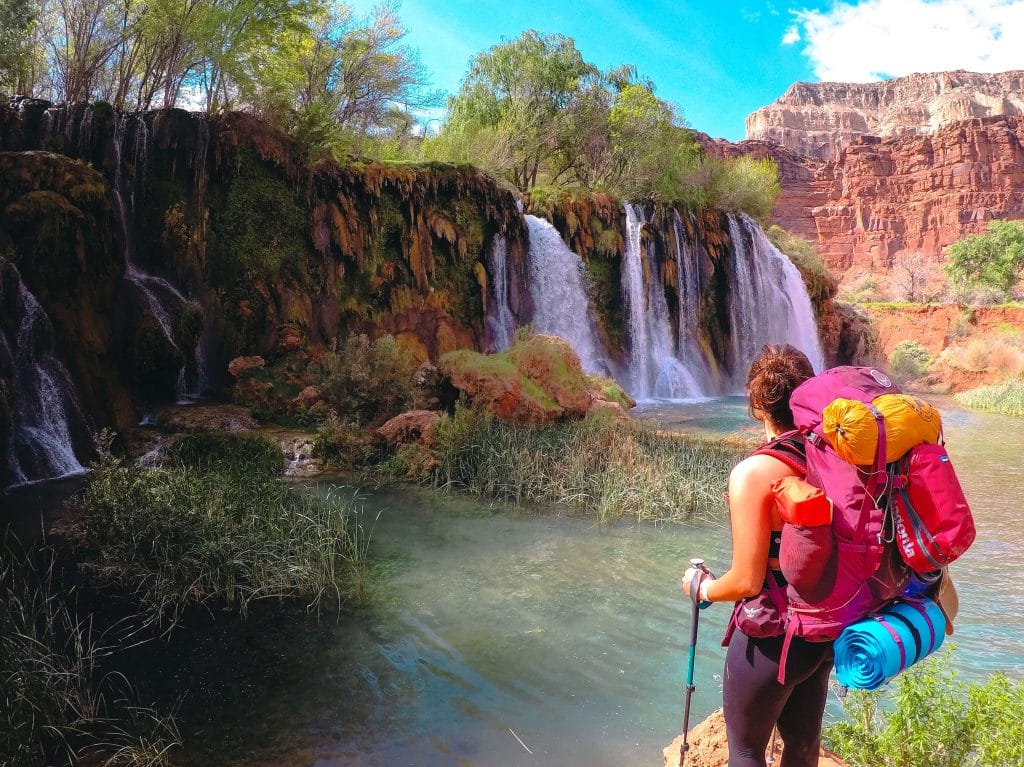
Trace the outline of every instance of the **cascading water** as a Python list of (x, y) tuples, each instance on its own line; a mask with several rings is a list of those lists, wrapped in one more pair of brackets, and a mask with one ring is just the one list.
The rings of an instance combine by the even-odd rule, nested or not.
[(18, 277), (16, 308), (19, 317), (18, 330), (13, 349), (0, 331), (3, 350), (13, 363), (13, 408), (8, 461), (10, 484), (16, 485), (38, 480), (67, 476), (86, 471), (74, 453), (73, 422), (82, 431), (91, 431), (91, 426), (83, 414), (73, 382), (67, 370), (53, 353), (53, 328), (44, 310)]
[(750, 364), (765, 344), (791, 344), (805, 353), (817, 372), (824, 368), (824, 359), (813, 309), (802, 277), (791, 261), (771, 244), (759, 226), (746, 215), (729, 216), (729, 229), (733, 247), (733, 270), (730, 321), (732, 329), (732, 357), (733, 387), (742, 388)]
[(700, 268), (694, 246), (689, 240), (678, 211), (673, 210), (673, 228), (675, 236), (676, 251), (678, 314), (678, 332), (677, 355), (682, 364), (696, 379), (703, 393), (714, 391), (713, 377), (704, 354), (697, 341), (700, 330), (700, 314), (701, 280)]
[(510, 283), (508, 269), (508, 245), (504, 236), (498, 234), (493, 240), (489, 263), (492, 280), (492, 307), (487, 320), (493, 351), (500, 352), (511, 346), (516, 325), (515, 318), (510, 307)]
[[(113, 177), (111, 187), (118, 205), (124, 243), (125, 277), (136, 287), (169, 343), (180, 352), (173, 328), (174, 318), (189, 301), (169, 280), (147, 273), (134, 262), (130, 222), (135, 200), (135, 187), (139, 185), (134, 183), (126, 196), (132, 207), (126, 206), (126, 199), (123, 166), (123, 155), (130, 119), (134, 124), (135, 135), (133, 163), (140, 178), (144, 171), (148, 141), (148, 130), (142, 116), (132, 117), (124, 115), (118, 120), (112, 143), (114, 162)], [(186, 366), (180, 368), (176, 387), (178, 401), (183, 401), (198, 397), (202, 381), (202, 368), (201, 359), (197, 349), (192, 351), (196, 358), (195, 386), (190, 388)]]
[(567, 247), (556, 228), (546, 220), (530, 215), (524, 215), (529, 234), (529, 288), (534, 306), (532, 325), (534, 331), (557, 336), (568, 342), (578, 354), (583, 368), (593, 374), (608, 375), (608, 370), (590, 313), (581, 258)]
[(630, 204), (625, 204), (626, 228), (625, 250), (622, 266), (622, 279), (630, 348), (629, 389), (632, 396), (638, 399), (660, 398), (677, 399), (689, 399), (701, 397), (705, 394), (694, 375), (676, 355), (670, 316), (662, 283), (658, 278), (655, 260), (640, 240), (644, 221), (642, 210)]

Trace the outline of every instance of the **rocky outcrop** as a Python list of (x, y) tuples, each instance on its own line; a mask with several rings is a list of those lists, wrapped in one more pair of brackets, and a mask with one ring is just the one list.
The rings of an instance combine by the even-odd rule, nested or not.
[[(842, 151), (838, 159), (817, 170), (813, 184), (820, 196), (820, 204), (810, 210), (810, 223), (826, 264), (842, 272), (854, 266), (877, 271), (890, 268), (899, 254), (920, 253), (926, 260), (941, 261), (945, 248), (968, 234), (983, 232), (991, 219), (1024, 218), (1024, 117), (991, 117), (950, 124), (930, 136), (910, 136), (887, 140), (866, 138)], [(781, 205), (792, 204), (792, 198), (779, 201)]]
[(518, 342), (501, 354), (487, 355), (467, 350), (452, 352), (441, 357), (437, 366), (442, 376), (474, 405), (485, 408), (502, 421), (523, 425), (542, 426), (564, 419), (584, 417), (595, 408), (596, 402), (613, 402), (622, 408), (632, 407), (636, 403), (612, 381), (586, 374), (582, 369), (578, 356), (569, 344), (557, 337), (537, 335), (525, 341)]
[[(717, 709), (705, 720), (693, 728), (688, 734), (687, 740), (689, 747), (686, 752), (685, 767), (727, 767), (729, 756), (724, 717), (721, 709)], [(663, 750), (663, 767), (680, 767), (681, 735)], [(822, 748), (819, 755), (818, 767), (848, 767), (848, 765), (832, 752)], [(783, 751), (780, 740), (776, 738), (766, 753), (768, 764), (777, 764)]]
[(922, 256), (925, 262), (942, 261), (945, 247), (969, 234), (983, 232), (989, 220), (1024, 218), (1024, 70), (987, 75), (960, 71), (917, 75), (873, 83), (795, 83), (778, 101), (751, 114), (747, 121), (748, 140), (734, 144), (703, 137), (706, 150), (724, 157), (742, 154), (772, 158), (779, 166), (782, 190), (772, 214), (772, 221), (817, 245), (825, 262), (834, 272), (854, 274), (889, 270), (900, 256)]
[(1024, 114), (1024, 70), (992, 74), (953, 71), (913, 75), (868, 83), (795, 83), (776, 101), (753, 112), (746, 120), (746, 138), (771, 142), (800, 155), (826, 161), (837, 159), (842, 150), (864, 136), (891, 138), (913, 135), (931, 135), (947, 124), (973, 118)]

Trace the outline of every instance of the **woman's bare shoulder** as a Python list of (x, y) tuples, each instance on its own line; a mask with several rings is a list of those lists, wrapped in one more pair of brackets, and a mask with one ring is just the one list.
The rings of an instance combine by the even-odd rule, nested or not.
[(783, 462), (769, 455), (756, 454), (747, 457), (741, 461), (731, 470), (729, 483), (731, 487), (743, 487), (753, 484), (768, 486), (778, 478), (795, 474), (794, 470)]

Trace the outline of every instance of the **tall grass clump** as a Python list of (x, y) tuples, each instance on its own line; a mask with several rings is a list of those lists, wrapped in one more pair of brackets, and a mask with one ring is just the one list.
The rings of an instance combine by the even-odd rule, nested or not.
[(120, 644), (131, 642), (132, 627), (127, 619), (104, 632), (95, 629), (91, 618), (79, 619), (55, 593), (52, 555), (43, 566), (34, 566), (28, 556), (0, 551), (0, 763), (8, 767), (35, 767), (39, 765), (72, 765), (89, 756), (89, 763), (114, 767), (169, 765), (171, 751), (181, 743), (174, 719), (134, 702), (135, 695), (126, 678), (119, 674), (102, 674), (97, 665)]
[(956, 400), (967, 407), (979, 410), (1014, 416), (1024, 416), (1024, 378), (1018, 378), (961, 392), (954, 395)]
[[(295, 490), (282, 480), (280, 449), (251, 443), (248, 437), (200, 435), (187, 438), (169, 451), (168, 466), (151, 470), (127, 463), (104, 450), (76, 504), (80, 519), (77, 530), (83, 571), (100, 582), (130, 592), (153, 621), (174, 623), (187, 606), (214, 601), (244, 614), (252, 600), (271, 597), (303, 599), (311, 609), (364, 596), (366, 543), (354, 497), (336, 495), (323, 497)], [(217, 453), (205, 454), (206, 448), (219, 447)], [(247, 456), (258, 458), (251, 465)]]
[(633, 516), (639, 521), (679, 521), (695, 515), (708, 516), (721, 512), (728, 473), (745, 449), (715, 441), (660, 433), (647, 424), (600, 413), (583, 420), (567, 422), (541, 429), (511, 426), (482, 411), (459, 407), (454, 415), (443, 418), (437, 428), (436, 465), (431, 476), (436, 486), (465, 490), (481, 496), (522, 504), (561, 505), (595, 514), (601, 521)]
[(946, 652), (921, 663), (902, 674), (889, 690), (851, 691), (843, 703), (848, 719), (826, 726), (824, 734), (826, 745), (854, 767), (1024, 767), (1024, 683), (1010, 681), (1002, 674), (994, 674), (984, 683), (965, 684), (957, 679), (950, 663), (950, 654)]

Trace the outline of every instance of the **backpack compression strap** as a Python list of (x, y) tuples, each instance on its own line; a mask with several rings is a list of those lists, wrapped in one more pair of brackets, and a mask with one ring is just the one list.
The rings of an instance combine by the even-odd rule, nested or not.
[(798, 431), (794, 430), (780, 435), (753, 451), (751, 455), (768, 455), (779, 460), (798, 473), (800, 477), (806, 477), (805, 437)]

